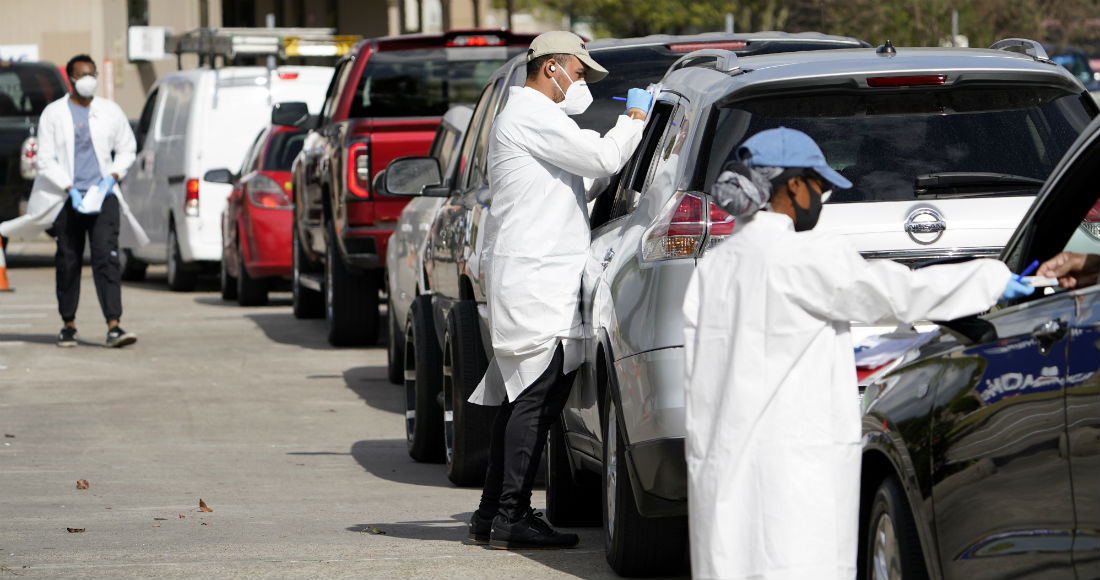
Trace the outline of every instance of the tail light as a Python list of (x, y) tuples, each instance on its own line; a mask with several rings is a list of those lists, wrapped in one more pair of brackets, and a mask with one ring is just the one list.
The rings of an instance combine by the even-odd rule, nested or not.
[(732, 232), (734, 218), (707, 200), (704, 194), (693, 192), (682, 192), (673, 197), (668, 204), (663, 218), (650, 227), (643, 236), (643, 248), (642, 257), (645, 262), (697, 257), (727, 237)]
[(1100, 198), (1090, 209), (1082, 222), (1081, 227), (1085, 232), (1095, 239), (1100, 240)]
[(905, 76), (871, 77), (867, 78), (867, 82), (868, 86), (877, 88), (884, 87), (927, 86), (936, 86), (946, 84), (947, 75), (939, 75)]
[(186, 182), (184, 211), (187, 216), (199, 216), (199, 179), (191, 179)]
[(274, 209), (286, 209), (290, 207), (291, 201), (285, 190), (275, 181), (267, 176), (257, 175), (245, 185), (250, 203), (256, 207)]
[(37, 138), (33, 133), (23, 143), (21, 147), (20, 162), (20, 172), (23, 179), (31, 180), (35, 178), (37, 173), (36, 167), (37, 149), (38, 151)]
[(287, 81), (288, 80), (297, 80), (300, 74), (296, 72), (284, 72), (286, 71), (277, 73), (277, 77), (281, 80)]
[(349, 191), (353, 196), (361, 198), (370, 198), (370, 193), (369, 189), (370, 179), (369, 151), (368, 142), (354, 143), (349, 149), (347, 168), (347, 186)]
[(492, 35), (460, 35), (454, 37), (445, 44), (449, 47), (468, 46), (500, 46), (505, 44), (504, 40), (500, 36)]

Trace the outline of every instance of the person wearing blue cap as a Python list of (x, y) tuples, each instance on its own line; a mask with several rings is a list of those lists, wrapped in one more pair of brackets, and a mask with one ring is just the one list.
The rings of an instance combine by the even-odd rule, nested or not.
[(685, 294), (684, 307), (686, 450), (692, 575), (696, 578), (779, 578), (850, 579), (856, 577), (861, 433), (854, 354), (849, 331), (850, 322), (879, 323), (955, 318), (984, 311), (999, 301), (1032, 293), (1002, 262), (985, 259), (913, 270), (892, 261), (868, 261), (836, 235), (812, 231), (831, 188), (851, 188), (851, 183), (830, 167), (816, 142), (798, 130), (780, 128), (763, 131), (744, 141), (709, 191), (716, 203), (737, 218), (733, 235), (701, 259)]

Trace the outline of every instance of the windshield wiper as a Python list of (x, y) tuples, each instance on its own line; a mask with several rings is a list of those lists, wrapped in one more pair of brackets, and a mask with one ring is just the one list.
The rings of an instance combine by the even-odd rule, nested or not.
[(938, 172), (919, 175), (914, 179), (914, 191), (917, 196), (934, 195), (972, 195), (991, 192), (1016, 191), (1038, 189), (1043, 185), (1044, 179), (1009, 174), (986, 172)]

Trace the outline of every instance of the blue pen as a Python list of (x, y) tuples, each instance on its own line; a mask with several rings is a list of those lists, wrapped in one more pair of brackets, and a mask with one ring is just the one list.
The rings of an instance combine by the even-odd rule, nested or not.
[(627, 98), (625, 97), (613, 96), (612, 99), (622, 101), (627, 101)]
[(1020, 277), (1030, 276), (1032, 274), (1036, 271), (1039, 265), (1039, 260), (1034, 260), (1020, 275)]

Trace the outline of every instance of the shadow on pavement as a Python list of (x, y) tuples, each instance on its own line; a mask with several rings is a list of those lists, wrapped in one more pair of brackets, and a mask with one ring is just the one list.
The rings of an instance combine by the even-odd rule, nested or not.
[(343, 376), (346, 386), (370, 406), (379, 410), (403, 416), (405, 411), (404, 392), (402, 387), (388, 382), (386, 375), (386, 368), (381, 366), (366, 366), (364, 367), (355, 367), (344, 371)]
[[(293, 345), (318, 350), (332, 350), (336, 348), (332, 346), (327, 342), (325, 330), (325, 321), (321, 319), (297, 319), (290, 310), (282, 312), (251, 312), (244, 315), (258, 326), (270, 340), (283, 344)], [(217, 302), (236, 306), (235, 302), (226, 303), (217, 298)]]
[(369, 473), (381, 479), (404, 484), (438, 487), (453, 487), (440, 464), (418, 463), (408, 456), (406, 439), (390, 439), (384, 440), (376, 439), (359, 441), (353, 444), (350, 455)]
[(462, 514), (454, 514), (450, 519), (392, 522), (382, 522), (359, 524), (347, 527), (346, 531), (376, 535), (383, 535), (398, 538), (421, 540), (454, 541), (466, 540), (467, 528), (466, 522), (470, 519), (471, 513)]
[[(27, 343), (56, 345), (58, 339), (56, 334), (22, 334), (0, 333), (0, 342), (17, 341), (21, 341)], [(58, 327), (62, 325), (59, 322)]]

